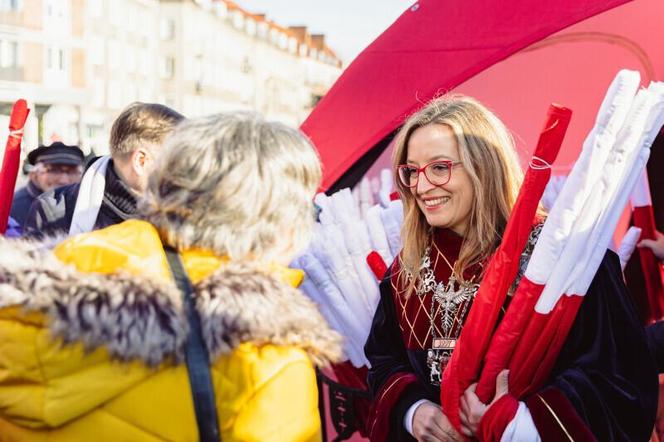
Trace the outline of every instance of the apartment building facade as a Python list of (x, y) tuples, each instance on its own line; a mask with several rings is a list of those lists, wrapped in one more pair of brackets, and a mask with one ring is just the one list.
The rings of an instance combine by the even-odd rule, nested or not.
[(226, 110), (256, 110), (271, 118), (297, 126), (341, 73), (341, 62), (325, 44), (323, 36), (310, 36), (305, 27), (286, 28), (269, 20), (263, 15), (250, 13), (232, 1), (220, 0), (0, 0), (0, 136), (5, 135), (10, 104), (19, 97), (26, 98), (32, 110), (25, 136), (24, 150), (29, 151), (39, 144), (59, 140), (80, 145), (87, 151), (106, 153), (109, 127), (122, 108), (134, 101), (162, 102), (190, 117)]

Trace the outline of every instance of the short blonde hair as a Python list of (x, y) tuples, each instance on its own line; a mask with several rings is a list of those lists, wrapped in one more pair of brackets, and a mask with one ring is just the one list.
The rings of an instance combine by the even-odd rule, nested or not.
[(165, 241), (178, 249), (201, 248), (210, 250), (219, 256), (228, 256), (231, 260), (275, 259), (284, 253), (295, 252), (307, 246), (314, 223), (313, 198), (320, 184), (321, 167), (317, 152), (301, 132), (279, 123), (267, 122), (255, 113), (225, 113), (184, 121), (165, 142), (164, 151), (156, 169), (150, 176), (146, 193), (140, 208), (147, 220), (157, 227)]
[(130, 154), (142, 143), (161, 144), (166, 137), (184, 117), (174, 110), (162, 104), (134, 102), (124, 109), (114, 122), (111, 129), (109, 142), (111, 155), (115, 158), (125, 157)]
[[(455, 270), (458, 277), (463, 277), (464, 270), (474, 264), (485, 261), (495, 250), (499, 243), (519, 190), (523, 177), (511, 135), (502, 122), (490, 111), (475, 99), (459, 95), (449, 95), (434, 99), (408, 119), (397, 135), (393, 160), (394, 176), (398, 165), (406, 163), (410, 138), (416, 129), (431, 124), (447, 125), (453, 132), (458, 145), (460, 159), (473, 185), (473, 201), (469, 222)], [(400, 256), (401, 268), (417, 276), (421, 259), (429, 243), (431, 230), (410, 189), (406, 187), (397, 179), (396, 186), (404, 205), (404, 222), (402, 228), (402, 242), (405, 246)]]

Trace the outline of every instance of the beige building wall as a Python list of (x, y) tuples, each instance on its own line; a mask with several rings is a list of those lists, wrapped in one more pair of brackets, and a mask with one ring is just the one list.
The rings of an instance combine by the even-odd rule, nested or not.
[(228, 2), (162, 0), (160, 25), (161, 35), (160, 66), (167, 66), (173, 59), (173, 73), (161, 71), (164, 99), (189, 116), (200, 115), (225, 110), (256, 110), (271, 118), (296, 126), (307, 116), (317, 98), (329, 88), (341, 72), (341, 62), (327, 52), (324, 56), (315, 49), (305, 27), (296, 32), (266, 20), (264, 16), (251, 14)]
[(22, 46), (23, 72), (24, 72), (23, 81), (27, 83), (41, 84), (43, 82), (44, 66), (43, 60), (44, 48), (43, 43), (37, 42), (24, 42)]

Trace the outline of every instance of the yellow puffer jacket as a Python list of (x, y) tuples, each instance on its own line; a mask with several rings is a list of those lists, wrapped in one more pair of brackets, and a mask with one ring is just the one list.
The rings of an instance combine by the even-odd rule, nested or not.
[[(154, 441), (158, 440), (193, 441), (199, 439), (186, 368), (181, 360), (188, 327), (180, 306), (180, 293), (175, 289), (157, 231), (145, 221), (128, 221), (122, 224), (72, 238), (57, 246), (53, 254), (33, 252), (34, 245), (0, 239), (0, 441)], [(223, 441), (305, 441), (321, 439), (315, 374), (312, 362), (324, 363), (339, 356), (339, 336), (328, 328), (313, 304), (291, 286), (302, 276), (289, 269), (246, 269), (198, 249), (182, 253), (183, 264), (194, 284), (204, 335), (213, 363), (211, 369)]]

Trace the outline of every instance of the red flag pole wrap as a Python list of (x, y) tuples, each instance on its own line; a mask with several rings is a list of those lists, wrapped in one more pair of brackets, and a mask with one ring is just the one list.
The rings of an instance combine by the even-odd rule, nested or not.
[[(641, 266), (645, 281), (645, 285), (649, 308), (648, 317), (649, 322), (660, 320), (664, 315), (664, 288), (662, 268), (651, 249), (644, 247), (638, 249)], [(633, 207), (633, 222), (635, 226), (641, 228), (642, 231), (640, 239), (655, 239), (656, 228), (649, 185), (647, 174), (645, 170), (632, 195), (631, 199)]]
[(520, 257), (529, 237), (541, 196), (550, 177), (550, 165), (555, 161), (571, 117), (571, 110), (555, 105), (550, 105), (547, 118), (537, 146), (503, 236), (500, 246), (490, 261), (451, 359), (444, 372), (441, 391), (441, 401), (442, 407), (450, 421), (456, 428), (460, 429), (459, 404), (461, 395), (478, 377), (481, 363), (490, 341), (495, 324), (506, 297), (509, 288), (517, 275)]
[[(526, 333), (526, 337), (535, 334), (540, 335), (532, 347), (525, 346), (521, 349), (521, 343), (515, 353), (515, 357), (510, 363), (510, 376), (513, 380), (509, 387), (511, 395), (517, 398), (522, 398), (542, 388), (547, 380), (569, 333), (573, 325), (578, 311), (584, 298), (580, 296), (562, 296), (553, 311), (548, 315), (542, 315), (537, 313), (531, 324), (541, 324), (545, 321), (545, 325), (535, 326), (536, 332), (531, 334), (530, 326)], [(523, 351), (531, 347), (532, 352)], [(523, 355), (527, 356), (524, 358), (518, 358)]]
[(17, 176), (19, 168), (20, 156), (20, 148), (23, 135), (23, 130), (29, 111), (25, 99), (20, 99), (14, 103), (11, 114), (9, 124), (9, 134), (5, 149), (2, 167), (0, 170), (0, 234), (4, 234), (6, 230), (12, 203)]

